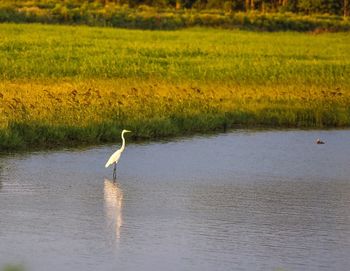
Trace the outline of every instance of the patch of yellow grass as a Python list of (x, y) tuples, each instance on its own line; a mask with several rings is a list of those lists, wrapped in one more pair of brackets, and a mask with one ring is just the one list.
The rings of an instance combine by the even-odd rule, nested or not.
[[(12, 122), (33, 122), (54, 125), (85, 126), (107, 122), (115, 122), (126, 125), (133, 121), (146, 121), (156, 118), (169, 118), (175, 115), (191, 116), (212, 113), (248, 112), (257, 115), (257, 119), (265, 110), (273, 111), (279, 109), (285, 112), (311, 109), (315, 111), (333, 110), (338, 109), (346, 115), (349, 111), (350, 99), (350, 89), (331, 89), (312, 87), (294, 86), (246, 86), (242, 87), (215, 83), (203, 85), (196, 83), (186, 83), (176, 84), (156, 81), (141, 81), (117, 79), (115, 80), (105, 80), (77, 81), (69, 80), (58, 82), (44, 82), (36, 81), (28, 83), (24, 81), (4, 81), (0, 83), (0, 106), (1, 110), (0, 127), (5, 128)], [(343, 116), (342, 120), (332, 121), (334, 126), (348, 125), (348, 117)], [(298, 126), (298, 120), (289, 124), (292, 126)], [(318, 125), (322, 126), (322, 119)]]

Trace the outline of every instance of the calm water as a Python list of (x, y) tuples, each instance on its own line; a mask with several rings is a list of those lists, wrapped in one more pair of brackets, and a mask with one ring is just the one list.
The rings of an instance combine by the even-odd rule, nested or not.
[[(104, 169), (105, 162), (116, 146), (108, 146), (84, 150), (73, 150), (0, 156), (0, 266), (7, 262), (22, 263), (32, 271), (93, 270), (107, 271), (118, 270), (330, 270), (350, 270), (350, 131), (303, 131), (239, 132), (180, 140), (174, 142), (128, 146), (120, 162), (117, 183), (110, 181), (112, 169)], [(324, 145), (315, 145), (314, 140), (319, 137), (328, 142)]]

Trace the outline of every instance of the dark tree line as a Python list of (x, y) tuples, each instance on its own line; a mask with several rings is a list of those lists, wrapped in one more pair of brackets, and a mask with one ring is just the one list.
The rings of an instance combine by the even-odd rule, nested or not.
[[(127, 5), (132, 8), (142, 5), (146, 5), (156, 7), (171, 7), (179, 9), (185, 8), (188, 9), (195, 9), (199, 10), (204, 9), (216, 9), (228, 11), (248, 11), (271, 12), (289, 12), (307, 14), (325, 13), (329, 14), (349, 16), (350, 14), (350, 0), (34, 0), (30, 1), (22, 0), (12, 0), (11, 3), (22, 2), (59, 3), (72, 4), (77, 3), (82, 4), (87, 2), (92, 3), (98, 3), (104, 5), (111, 3), (114, 3), (120, 5)], [(10, 0), (0, 0), (0, 3), (5, 2)]]
[(250, 11), (255, 10), (263, 12), (273, 12), (286, 11), (298, 13), (312, 14), (317, 13), (324, 13), (348, 16), (350, 7), (349, 0), (97, 0), (101, 3), (106, 4), (112, 2), (119, 4), (126, 4), (132, 7), (135, 7), (141, 5), (146, 5), (160, 7), (164, 7), (169, 6), (177, 8), (185, 8), (189, 9), (193, 8), (198, 9), (222, 9), (234, 11)]

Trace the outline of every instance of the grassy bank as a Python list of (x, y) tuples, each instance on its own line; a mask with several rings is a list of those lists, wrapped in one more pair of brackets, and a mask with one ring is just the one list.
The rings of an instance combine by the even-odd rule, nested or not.
[(350, 36), (344, 33), (332, 33), (317, 35), (294, 33), (258, 33), (222, 30), (193, 29), (170, 32), (108, 29), (104, 28), (1, 24), (0, 29), (0, 150), (43, 146), (69, 145), (115, 141), (119, 139), (119, 133), (122, 128), (132, 129), (134, 138), (153, 138), (205, 131), (224, 130), (233, 127), (344, 127), (350, 125), (350, 45)]

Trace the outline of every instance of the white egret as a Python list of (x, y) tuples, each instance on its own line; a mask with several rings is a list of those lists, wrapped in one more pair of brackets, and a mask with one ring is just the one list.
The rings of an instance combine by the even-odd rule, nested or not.
[(124, 129), (121, 134), (122, 141), (122, 145), (120, 149), (119, 149), (111, 155), (109, 159), (105, 165), (105, 168), (109, 167), (110, 165), (114, 163), (113, 178), (116, 179), (116, 166), (119, 160), (121, 155), (125, 148), (125, 142), (124, 133), (130, 132), (132, 131), (126, 130)]

